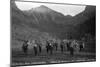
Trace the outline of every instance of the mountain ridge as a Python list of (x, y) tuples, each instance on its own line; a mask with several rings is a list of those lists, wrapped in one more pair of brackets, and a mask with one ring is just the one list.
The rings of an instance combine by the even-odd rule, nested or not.
[[(84, 14), (86, 10), (83, 12), (79, 14), (74, 17), (70, 16), (69, 17), (67, 16), (62, 15), (62, 14), (55, 11), (49, 10), (52, 12), (50, 13), (40, 13), (36, 11), (34, 13), (34, 11), (30, 13), (30, 10), (28, 13), (27, 11), (15, 10), (17, 9), (16, 6), (13, 6), (12, 11), (13, 13), (11, 19), (12, 17), (12, 24), (15, 26), (19, 26), (17, 27), (22, 26), (24, 27), (22, 28), (26, 27), (30, 29), (26, 29), (27, 30), (31, 29), (29, 30), (31, 30), (35, 28), (36, 29), (41, 32), (44, 32), (53, 33), (59, 37), (62, 38), (67, 38), (65, 37), (67, 33), (70, 33), (74, 36), (72, 37), (76, 37), (75, 35), (79, 36), (80, 33), (78, 33), (79, 31), (78, 29), (82, 27), (78, 27), (81, 25), (79, 24), (84, 24), (84, 22), (88, 20), (90, 17), (90, 16), (89, 16), (88, 17), (88, 12), (85, 13), (87, 13), (86, 15)], [(44, 6), (42, 6), (43, 9), (47, 9), (48, 11), (48, 8)], [(90, 11), (89, 10), (89, 15), (90, 15), (91, 15), (90, 13), (92, 12)], [(86, 8), (89, 9), (91, 8)]]

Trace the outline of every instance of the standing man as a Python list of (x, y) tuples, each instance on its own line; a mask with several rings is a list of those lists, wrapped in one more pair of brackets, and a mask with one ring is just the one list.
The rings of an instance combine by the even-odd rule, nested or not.
[(54, 42), (54, 46), (57, 52), (58, 47), (58, 43), (56, 42)]
[(50, 52), (50, 54), (53, 54), (53, 43), (51, 41), (49, 44)]
[(79, 49), (80, 47), (79, 51), (83, 51), (82, 50), (84, 47), (84, 42), (80, 42), (82, 43), (79, 43)]
[(61, 51), (63, 54), (64, 48), (64, 42), (61, 42), (60, 45)]
[(35, 56), (36, 56), (38, 51), (37, 50), (37, 41), (35, 39), (35, 42), (33, 46), (33, 48)]
[(39, 52), (40, 54), (42, 50), (42, 43), (40, 42), (36, 43), (38, 44)]
[(49, 50), (49, 43), (50, 42), (46, 41), (46, 50), (47, 54)]
[(66, 43), (67, 49), (68, 52), (70, 49), (70, 43), (72, 42), (68, 42)]
[(70, 44), (70, 50), (69, 48), (70, 54), (72, 57), (74, 54), (74, 49), (75, 41), (72, 41)]
[(28, 48), (28, 40), (25, 41), (24, 39), (24, 42), (22, 46), (23, 51), (26, 55), (27, 54)]

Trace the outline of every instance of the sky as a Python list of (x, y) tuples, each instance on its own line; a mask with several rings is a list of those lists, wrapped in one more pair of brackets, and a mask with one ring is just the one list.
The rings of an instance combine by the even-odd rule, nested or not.
[(61, 4), (54, 4), (42, 3), (28, 2), (21, 2), (17, 1), (15, 2), (17, 6), (20, 10), (29, 10), (33, 8), (40, 7), (38, 6), (44, 5), (50, 8), (51, 9), (61, 13), (64, 15), (69, 15), (74, 16), (78, 14), (79, 13), (84, 11), (86, 6), (80, 5), (73, 5), (69, 4), (71, 5), (67, 4), (69, 5)]

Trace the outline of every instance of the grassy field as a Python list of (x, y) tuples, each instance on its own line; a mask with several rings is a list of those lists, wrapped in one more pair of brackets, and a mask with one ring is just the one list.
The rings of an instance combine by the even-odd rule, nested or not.
[(65, 50), (62, 54), (60, 50), (56, 51), (54, 50), (52, 55), (48, 54), (47, 54), (45, 49), (41, 51), (43, 52), (42, 53), (38, 53), (37, 57), (36, 55), (35, 57), (34, 52), (31, 48), (29, 51), (28, 49), (28, 54), (27, 55), (25, 54), (20, 50), (12, 50), (12, 51), (11, 55), (12, 53), (11, 58), (12, 56), (11, 61), (12, 65), (19, 65), (17, 66), (24, 65), (30, 65), (45, 64), (60, 63), (64, 63), (75, 62), (79, 62), (83, 61), (81, 62), (88, 61), (95, 61), (96, 60), (95, 55), (95, 53), (85, 52), (74, 52), (74, 56), (71, 56), (69, 52)]

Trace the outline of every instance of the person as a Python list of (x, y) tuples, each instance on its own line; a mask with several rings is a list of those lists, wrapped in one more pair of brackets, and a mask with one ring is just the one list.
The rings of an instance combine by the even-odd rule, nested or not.
[(39, 52), (40, 54), (42, 50), (41, 44), (41, 43), (38, 44)]
[(37, 55), (37, 41), (35, 39), (35, 45), (34, 43), (33, 48), (35, 56)]
[(53, 47), (51, 42), (46, 41), (46, 50), (48, 54), (50, 52), (51, 55), (53, 52)]
[(33, 47), (35, 56), (37, 55), (37, 46), (36, 43)]
[(53, 54), (53, 47), (52, 43), (53, 42), (49, 43), (49, 46), (50, 54)]
[(62, 41), (60, 45), (61, 51), (63, 54), (64, 47), (64, 43)]
[(54, 46), (57, 52), (58, 47), (58, 43), (56, 42), (54, 42)]
[(79, 51), (83, 51), (82, 50), (84, 47), (84, 43), (82, 41), (79, 45), (79, 49), (80, 47)]
[(73, 46), (75, 45), (75, 41), (74, 41), (70, 43), (69, 52), (70, 50), (70, 55), (73, 56), (74, 54), (74, 47)]
[(70, 47), (70, 55), (73, 56), (74, 54), (74, 48), (72, 47)]
[(47, 54), (49, 50), (49, 43), (50, 42), (46, 41), (46, 50)]
[(24, 42), (22, 46), (23, 51), (26, 55), (27, 54), (28, 48), (28, 40), (24, 41)]
[(67, 51), (69, 51), (70, 47), (70, 43), (72, 42), (67, 42), (66, 45), (67, 47)]

